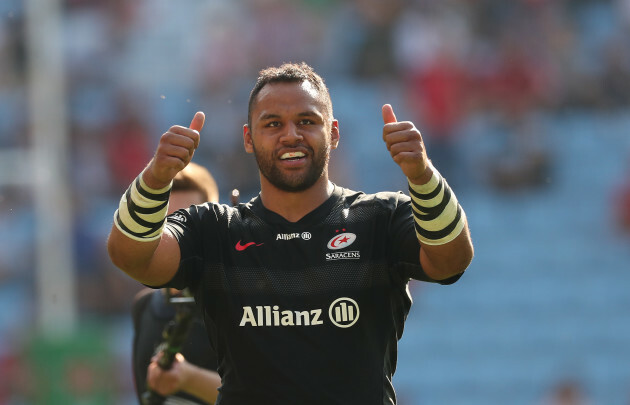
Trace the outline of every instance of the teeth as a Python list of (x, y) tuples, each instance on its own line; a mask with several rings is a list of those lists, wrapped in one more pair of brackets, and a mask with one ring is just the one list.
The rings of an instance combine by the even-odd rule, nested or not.
[(304, 153), (300, 152), (286, 152), (288, 153), (285, 153), (279, 158), (283, 160), (285, 159), (296, 158), (304, 157), (305, 155)]

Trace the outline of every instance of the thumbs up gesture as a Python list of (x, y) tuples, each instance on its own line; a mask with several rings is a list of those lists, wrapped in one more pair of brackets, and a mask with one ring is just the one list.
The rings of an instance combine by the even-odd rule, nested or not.
[(430, 163), (428, 158), (420, 131), (416, 128), (412, 122), (406, 121), (398, 122), (391, 105), (385, 104), (382, 108), (382, 114), (384, 123), (383, 132), (383, 139), (394, 162), (398, 164), (405, 175), (412, 183), (419, 184), (425, 184), (431, 178), (432, 172)]
[(160, 189), (167, 186), (179, 171), (186, 167), (191, 160), (198, 145), (200, 140), (200, 132), (203, 127), (205, 120), (205, 116), (203, 112), (197, 112), (194, 116), (189, 127), (175, 125), (171, 127), (161, 137), (157, 148), (155, 154), (144, 173), (143, 179), (148, 186), (155, 189)]

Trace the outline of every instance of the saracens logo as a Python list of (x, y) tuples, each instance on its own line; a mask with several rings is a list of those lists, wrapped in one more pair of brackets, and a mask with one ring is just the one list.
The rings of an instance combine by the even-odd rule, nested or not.
[(356, 239), (356, 235), (352, 233), (347, 232), (335, 236), (328, 242), (327, 247), (332, 250), (336, 250), (345, 248), (351, 245)]

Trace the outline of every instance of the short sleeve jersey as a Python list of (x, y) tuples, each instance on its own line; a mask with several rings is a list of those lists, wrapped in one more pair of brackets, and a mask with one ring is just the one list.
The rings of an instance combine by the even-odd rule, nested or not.
[[(203, 309), (209, 337), (217, 351), (219, 373), (223, 379), (217, 404), (393, 404), (396, 400), (391, 382), (396, 367), (397, 343), (402, 336), (404, 323), (412, 302), (407, 286), (410, 278), (432, 282), (419, 263), (419, 243), (415, 235), (410, 198), (403, 193), (386, 192), (368, 195), (335, 186), (333, 194), (320, 206), (296, 222), (290, 222), (264, 207), (259, 197), (236, 207), (208, 203), (181, 210), (168, 217), (167, 226), (179, 241), (181, 256), (180, 268), (169, 286), (179, 288), (190, 287)], [(457, 280), (457, 276), (440, 282), (448, 285)]]

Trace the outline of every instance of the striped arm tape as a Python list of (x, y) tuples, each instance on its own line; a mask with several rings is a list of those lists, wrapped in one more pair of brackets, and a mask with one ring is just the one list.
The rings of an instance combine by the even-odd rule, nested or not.
[(466, 216), (455, 195), (444, 178), (434, 169), (433, 174), (429, 182), (423, 185), (416, 185), (408, 181), (412, 205), (416, 234), (420, 242), (427, 245), (443, 245), (455, 239), (464, 228)]
[(155, 240), (160, 238), (163, 231), (165, 220), (168, 210), (168, 206), (172, 183), (164, 188), (157, 190), (148, 187), (143, 180), (141, 173), (122, 196), (119, 206), (114, 215), (114, 223), (119, 230), (128, 237), (136, 241), (147, 242)]

